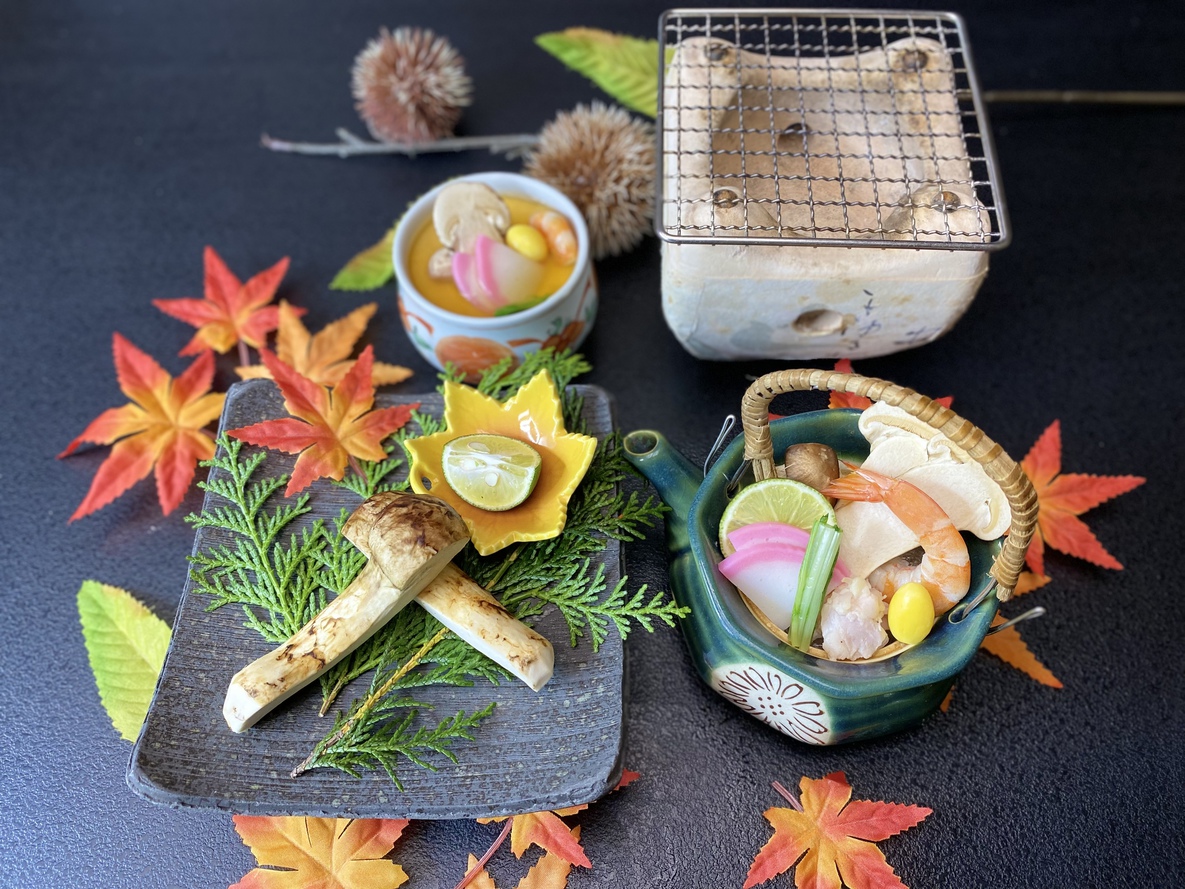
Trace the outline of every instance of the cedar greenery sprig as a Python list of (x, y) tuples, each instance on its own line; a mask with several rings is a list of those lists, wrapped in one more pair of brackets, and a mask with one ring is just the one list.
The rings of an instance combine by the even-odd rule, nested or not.
[[(420, 767), (435, 769), (421, 758), (427, 751), (441, 754), (455, 762), (456, 758), (445, 742), (473, 738), (467, 732), (495, 710), (493, 702), (468, 717), (462, 712), (439, 723), (432, 731), (422, 726), (412, 727), (420, 708), (430, 706), (394, 692), (432, 685), (472, 686), (474, 677), (480, 676), (495, 684), (506, 675), (498, 666), (419, 609), (413, 609), (425, 617), (418, 635), (409, 633), (400, 643), (407, 656), (395, 656), (376, 670), (367, 696), (354, 702), (346, 715), (338, 715), (333, 728), (291, 772), (293, 778), (314, 767), (334, 767), (357, 777), (359, 767), (383, 768), (399, 789), (404, 789), (393, 767), (401, 755)], [(399, 711), (407, 710), (397, 722), (392, 721)]]
[(326, 605), (321, 583), (322, 567), (311, 555), (325, 546), (324, 523), (320, 520), (283, 540), (284, 532), (297, 519), (311, 511), (307, 493), (269, 510), (264, 506), (287, 481), (286, 475), (252, 481), (265, 456), (263, 451), (239, 460), (243, 443), (223, 436), (218, 440), (223, 454), (201, 464), (221, 470), (223, 474), (213, 474), (198, 487), (227, 501), (227, 506), (214, 506), (185, 520), (194, 527), (226, 530), (238, 535), (233, 546), (221, 543), (190, 557), (192, 577), (196, 591), (214, 599), (205, 610), (212, 611), (227, 604), (241, 604), (248, 624), (271, 643), (286, 640)]

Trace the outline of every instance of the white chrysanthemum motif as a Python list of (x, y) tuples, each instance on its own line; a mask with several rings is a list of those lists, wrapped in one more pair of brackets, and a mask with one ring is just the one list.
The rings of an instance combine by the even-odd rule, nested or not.
[(831, 729), (830, 718), (817, 692), (813, 689), (777, 670), (757, 664), (736, 664), (714, 670), (710, 684), (721, 695), (744, 711), (766, 723), (780, 732), (804, 743), (822, 745), (829, 743)]

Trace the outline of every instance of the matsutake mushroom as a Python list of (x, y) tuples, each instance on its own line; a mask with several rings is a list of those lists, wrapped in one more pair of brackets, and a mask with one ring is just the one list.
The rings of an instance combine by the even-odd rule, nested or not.
[(382, 567), (369, 562), (351, 584), (285, 643), (243, 668), (231, 679), (222, 712), (232, 731), (242, 732), (363, 643), (418, 594), (468, 542), (469, 536), (463, 520), (447, 503), (433, 496), (400, 493), (383, 495), (365, 501), (348, 520), (342, 533), (364, 537), (370, 547), (384, 552)]
[[(988, 477), (981, 465), (935, 428), (898, 407), (879, 401), (863, 411), (858, 426), (872, 448), (862, 466), (889, 477), (902, 479), (916, 486), (938, 503), (960, 531), (967, 531), (986, 541), (1003, 535), (1011, 523), (1011, 511), (1002, 489)], [(853, 575), (862, 578), (887, 561), (918, 547), (919, 539), (902, 524), (883, 503), (850, 502), (836, 510), (836, 520), (843, 533), (839, 557)]]
[(434, 252), (428, 259), (428, 274), (430, 278), (437, 280), (452, 280), (453, 276), (452, 266), (454, 251), (446, 247), (442, 247)]
[(445, 247), (457, 252), (471, 253), (479, 235), (484, 235), (500, 243), (511, 223), (509, 207), (498, 193), (488, 185), (478, 182), (464, 181), (450, 184), (444, 187), (436, 197), (433, 207), (433, 225), (439, 239)]
[[(554, 649), (547, 639), (514, 617), (487, 591), (455, 565), (447, 565), (415, 599), (425, 610), (469, 644), (537, 691), (552, 677), (554, 665)], [(383, 572), (398, 573), (398, 554), (385, 545), (383, 536), (354, 523), (352, 518), (343, 529), (343, 534)]]

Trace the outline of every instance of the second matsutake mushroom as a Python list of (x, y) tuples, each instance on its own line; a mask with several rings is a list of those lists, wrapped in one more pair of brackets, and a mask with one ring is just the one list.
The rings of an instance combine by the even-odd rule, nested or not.
[(803, 442), (791, 445), (785, 450), (783, 466), (776, 469), (776, 475), (802, 482), (817, 490), (821, 491), (840, 475), (837, 453), (830, 446), (814, 442)]
[[(555, 650), (547, 639), (514, 617), (487, 591), (455, 565), (449, 564), (415, 598), (420, 606), (469, 644), (537, 691), (552, 677)], [(371, 503), (370, 513), (381, 509), (386, 498), (416, 496), (408, 494), (379, 494), (364, 503), (343, 529), (343, 534), (394, 584), (401, 571), (399, 553), (388, 546), (385, 531), (379, 517), (368, 522), (355, 520)]]
[[(879, 401), (863, 411), (858, 426), (872, 448), (862, 467), (915, 485), (940, 505), (958, 530), (969, 532), (982, 539), (993, 540), (1003, 535), (1011, 524), (1011, 511), (1002, 489), (988, 477), (981, 465), (939, 431), (900, 408)], [(835, 512), (843, 536), (840, 557), (855, 576), (865, 576), (882, 564), (919, 546), (919, 538), (903, 525), (883, 503), (850, 502)]]
[(360, 505), (343, 527), (343, 534), (369, 558), (353, 583), (285, 643), (243, 668), (231, 679), (222, 712), (232, 731), (242, 732), (362, 644), (414, 598), (439, 621), (537, 691), (551, 678), (554, 656), (550, 642), (506, 612), (493, 597), (449, 562), (470, 540), (463, 520), (447, 503), (427, 495), (391, 492), (375, 495)]

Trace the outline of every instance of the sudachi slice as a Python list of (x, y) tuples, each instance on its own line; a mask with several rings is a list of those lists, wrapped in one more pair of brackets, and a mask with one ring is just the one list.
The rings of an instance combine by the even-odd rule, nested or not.
[(829, 501), (815, 489), (795, 480), (780, 478), (769, 478), (743, 487), (726, 507), (718, 531), (719, 544), (725, 556), (733, 548), (727, 537), (739, 527), (760, 522), (779, 522), (808, 530), (819, 516), (827, 516), (833, 522), (835, 513)]
[(505, 511), (520, 505), (528, 498), (537, 483), (542, 463), (540, 454), (528, 443), (510, 437), (486, 433), (458, 437), (445, 444), (442, 454), (443, 474), (448, 485), (463, 500), (473, 506), (490, 511)]

